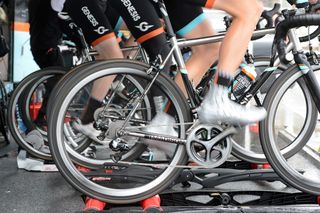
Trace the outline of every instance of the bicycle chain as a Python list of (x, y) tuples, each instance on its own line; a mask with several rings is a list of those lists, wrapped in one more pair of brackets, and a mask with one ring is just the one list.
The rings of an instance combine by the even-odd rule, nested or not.
[[(139, 129), (149, 127), (160, 127), (169, 126), (167, 125), (149, 125), (145, 126), (135, 126), (125, 127), (125, 130), (135, 129)], [(177, 123), (171, 124), (174, 126), (183, 126), (196, 124), (196, 122), (187, 122), (185, 123)], [(187, 133), (189, 130), (188, 128), (188, 130)]]
[(114, 163), (120, 163), (133, 166), (146, 166), (156, 168), (175, 168), (192, 169), (212, 169), (212, 167), (200, 166), (196, 166), (180, 165), (175, 165), (175, 166), (167, 164), (159, 164), (143, 163), (132, 162), (124, 161), (119, 161)]

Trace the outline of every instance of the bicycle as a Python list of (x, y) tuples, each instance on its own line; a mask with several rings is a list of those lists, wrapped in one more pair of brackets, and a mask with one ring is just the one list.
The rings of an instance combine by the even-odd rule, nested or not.
[[(272, 75), (283, 72), (287, 68), (280, 65), (278, 67), (278, 71), (273, 70), (269, 70), (261, 76), (251, 88), (243, 96), (238, 99), (238, 103), (247, 104), (253, 95), (256, 98), (254, 99), (260, 106), (262, 103), (262, 99), (257, 95), (255, 95), (259, 89), (263, 87), (264, 83), (270, 79)], [(257, 150), (252, 151), (242, 147), (243, 146), (234, 141), (233, 146), (232, 154), (241, 159), (248, 162), (257, 163), (265, 163), (267, 162), (264, 155), (257, 152)], [(182, 40), (178, 40), (178, 45), (181, 47), (196, 45), (219, 40), (223, 34), (211, 37), (189, 40), (190, 41)], [(295, 142), (284, 147), (286, 154), (285, 153), (286, 158), (291, 156), (298, 152), (300, 148), (303, 144), (305, 140), (308, 137), (307, 134), (305, 138), (298, 138), (298, 140), (294, 140), (295, 138), (291, 139)], [(206, 75), (201, 83), (197, 86), (196, 91), (200, 97), (204, 95), (206, 90), (204, 89), (214, 74), (214, 69), (210, 69)], [(302, 132), (304, 128), (305, 129), (313, 129), (312, 125), (315, 125), (316, 119), (312, 119), (307, 121), (301, 129)], [(255, 32), (253, 37), (261, 37), (264, 33), (268, 32), (272, 32), (273, 29), (269, 29)], [(262, 59), (266, 61), (262, 63), (258, 62), (258, 66), (267, 67), (270, 63), (264, 59)], [(293, 44), (290, 44), (287, 51), (289, 51), (293, 48)], [(102, 165), (103, 161), (101, 162), (97, 162), (97, 165)], [(82, 164), (91, 167), (93, 166), (90, 164)], [(316, 34), (312, 35), (316, 37)], [(262, 149), (260, 147), (258, 151)], [(301, 40), (305, 38), (300, 38)], [(276, 62), (279, 64), (279, 61)], [(314, 112), (314, 110), (311, 111)]]
[[(151, 196), (165, 189), (179, 174), (182, 168), (192, 168), (186, 164), (189, 157), (202, 168), (217, 166), (228, 158), (232, 149), (232, 143), (229, 137), (237, 132), (234, 127), (226, 125), (198, 125), (193, 122), (193, 118), (196, 114), (194, 110), (201, 98), (194, 90), (188, 79), (184, 64), (179, 47), (205, 43), (221, 39), (221, 35), (187, 41), (178, 42), (174, 34), (168, 17), (165, 12), (165, 7), (163, 2), (159, 0), (158, 4), (163, 14), (172, 48), (167, 58), (157, 61), (150, 66), (142, 63), (125, 60), (115, 60), (103, 62), (97, 62), (87, 67), (74, 69), (64, 77), (55, 88), (49, 102), (52, 106), (49, 115), (48, 135), (51, 151), (56, 164), (64, 178), (79, 191), (103, 201), (114, 203), (128, 203), (138, 201)], [(65, 144), (63, 129), (66, 117), (73, 119), (69, 106), (76, 95), (97, 79), (106, 76), (114, 76), (119, 78), (116, 88), (124, 87), (120, 83), (132, 81), (137, 78), (145, 80), (148, 84), (130, 97), (123, 107), (115, 110), (110, 107), (116, 100), (114, 92), (110, 90), (105, 100), (105, 105), (96, 117), (96, 127), (102, 131), (101, 137), (106, 137), (110, 139), (110, 153), (108, 158), (91, 167), (91, 171), (80, 171), (69, 155), (70, 148)], [(151, 88), (160, 90), (165, 101), (162, 109), (174, 117), (175, 121), (169, 125), (174, 127), (179, 136), (171, 136), (160, 134), (154, 134), (143, 131), (148, 125), (151, 119), (144, 115), (147, 108), (145, 98)], [(158, 152), (163, 155), (152, 156), (152, 150), (138, 158), (134, 157), (130, 160), (123, 161), (123, 156), (128, 154), (130, 144), (144, 144), (139, 140), (155, 140), (171, 144), (166, 153), (156, 148), (154, 152)], [(187, 101), (175, 84), (168, 76), (160, 73), (161, 68), (168, 60), (171, 55), (175, 55), (176, 60), (181, 71), (188, 92), (189, 100)], [(154, 128), (163, 128), (157, 124)], [(254, 88), (261, 86), (261, 81)], [(78, 158), (86, 158), (78, 154)], [(127, 83), (123, 83), (126, 88)]]

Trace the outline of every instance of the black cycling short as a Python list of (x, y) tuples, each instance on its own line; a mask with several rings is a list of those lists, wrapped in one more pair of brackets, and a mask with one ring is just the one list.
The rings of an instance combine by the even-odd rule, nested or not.
[(132, 34), (137, 40), (141, 44), (147, 41), (152, 38), (164, 33), (164, 30), (162, 26), (156, 11), (154, 7), (151, 2), (147, 1), (139, 0), (109, 0), (109, 5), (117, 11), (121, 16), (124, 20), (128, 28)]
[[(162, 26), (158, 15), (154, 6), (150, 1), (140, 0), (108, 0), (110, 6), (116, 10), (121, 16), (135, 39), (141, 44), (148, 54), (152, 62), (159, 55), (161, 55), (163, 59), (167, 56), (170, 50), (169, 46), (166, 39), (166, 35)], [(166, 64), (168, 65), (163, 69), (168, 73), (170, 64)]]
[(190, 4), (184, 1), (178, 0), (165, 0), (165, 3), (172, 26), (174, 30), (178, 36), (183, 37), (197, 26), (203, 21), (206, 19), (206, 15), (205, 15), (201, 6), (198, 6)]
[(180, 3), (180, 5), (187, 3), (188, 4), (195, 6), (203, 7), (208, 8), (213, 8), (215, 1), (216, 0), (174, 0)]
[(99, 5), (97, 0), (66, 0), (64, 6), (63, 11), (67, 12), (73, 20), (82, 30), (84, 34), (86, 41), (93, 46), (95, 46), (101, 42), (111, 38), (115, 37), (113, 29), (110, 23), (106, 17), (103, 10)]

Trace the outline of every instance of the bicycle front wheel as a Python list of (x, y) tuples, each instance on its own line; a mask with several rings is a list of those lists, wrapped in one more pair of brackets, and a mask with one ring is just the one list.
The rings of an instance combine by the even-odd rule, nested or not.
[[(106, 202), (122, 204), (136, 202), (156, 194), (168, 187), (181, 171), (176, 165), (185, 165), (187, 161), (187, 155), (183, 144), (166, 144), (163, 148), (169, 147), (168, 152), (161, 150), (156, 146), (160, 143), (166, 143), (158, 140), (154, 146), (150, 146), (138, 156), (123, 158), (127, 160), (114, 161), (112, 157), (115, 151), (106, 146), (105, 150), (108, 154), (100, 168), (91, 168), (90, 171), (81, 169), (74, 163), (73, 158), (68, 152), (68, 146), (65, 142), (66, 137), (63, 130), (65, 122), (69, 122), (76, 118), (81, 113), (69, 110), (70, 105), (81, 91), (92, 85), (93, 81), (107, 76), (120, 84), (123, 89), (109, 92), (106, 97), (106, 102), (113, 104), (105, 105), (100, 116), (113, 119), (106, 121), (110, 131), (105, 133), (111, 140), (116, 138), (124, 142), (131, 148), (144, 142), (140, 135), (146, 134), (145, 129), (152, 119), (145, 114), (149, 111), (145, 101), (142, 97), (140, 105), (136, 104), (142, 92), (133, 79), (139, 82), (148, 82), (152, 81), (152, 76), (145, 74), (149, 66), (141, 63), (125, 60), (115, 60), (111, 61), (97, 62), (92, 66), (72, 72), (58, 85), (59, 89), (56, 93), (49, 117), (49, 140), (52, 155), (59, 170), (64, 177), (70, 184), (83, 193), (90, 196)], [(165, 76), (160, 75), (153, 84), (152, 89), (162, 96), (165, 104), (163, 108), (175, 121), (174, 129), (180, 139), (185, 137), (187, 126), (183, 124), (192, 120), (189, 108), (186, 99), (171, 79)], [(133, 137), (120, 136), (116, 132), (121, 126), (126, 131), (135, 131), (137, 136)], [(135, 106), (140, 106), (133, 113), (127, 124), (123, 123)], [(93, 159), (97, 156), (88, 156), (88, 152), (83, 152), (82, 157)], [(161, 122), (159, 128), (166, 124)]]
[[(273, 85), (266, 97), (264, 106), (268, 112), (266, 119), (260, 123), (262, 138), (262, 147), (267, 158), (273, 168), (277, 173), (285, 181), (296, 188), (305, 192), (320, 195), (320, 183), (319, 179), (320, 175), (317, 150), (319, 146), (316, 137), (315, 129), (318, 117), (318, 111), (314, 103), (310, 92), (303, 77), (303, 73), (296, 67), (293, 68), (287, 71), (280, 76)], [(292, 142), (297, 144), (295, 148), (299, 150), (294, 150), (295, 155), (287, 159), (283, 155), (283, 151), (287, 149), (287, 142), (292, 140), (292, 138), (296, 138)], [(320, 68), (319, 66), (313, 67), (319, 83), (320, 81)]]

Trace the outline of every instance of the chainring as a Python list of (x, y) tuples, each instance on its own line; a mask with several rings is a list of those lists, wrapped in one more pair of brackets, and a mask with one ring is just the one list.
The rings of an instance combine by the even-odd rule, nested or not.
[(219, 166), (227, 160), (230, 155), (232, 148), (232, 142), (230, 137), (225, 137), (219, 140), (219, 134), (225, 130), (223, 128), (217, 125), (207, 125), (199, 124), (198, 126), (194, 127), (190, 133), (187, 138), (186, 147), (187, 153), (191, 160), (200, 165), (209, 168), (214, 168)]

